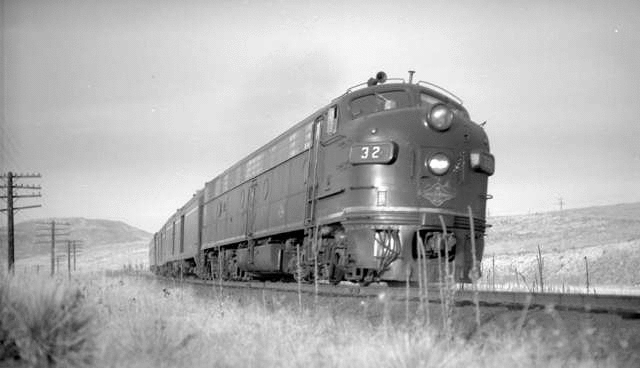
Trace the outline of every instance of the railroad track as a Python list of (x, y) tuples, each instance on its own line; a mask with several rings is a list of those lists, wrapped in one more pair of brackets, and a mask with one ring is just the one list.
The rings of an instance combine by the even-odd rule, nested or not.
[[(531, 308), (550, 308), (588, 313), (605, 313), (618, 315), (625, 318), (640, 319), (640, 296), (618, 295), (574, 294), (496, 291), (456, 289), (452, 299), (456, 305), (472, 305), (476, 303), (483, 307), (503, 307), (516, 309)], [(261, 290), (310, 294), (328, 297), (385, 298), (395, 301), (403, 301), (408, 300), (414, 302), (421, 300), (420, 290), (415, 287), (376, 285), (372, 285), (364, 287), (356, 284), (343, 284), (337, 285), (321, 284), (317, 285), (311, 284), (305, 284), (259, 281), (251, 281), (247, 282), (208, 280), (189, 278), (182, 278), (180, 282), (226, 288)], [(440, 289), (436, 286), (427, 289), (426, 293), (422, 292), (422, 299), (431, 303), (442, 303)]]

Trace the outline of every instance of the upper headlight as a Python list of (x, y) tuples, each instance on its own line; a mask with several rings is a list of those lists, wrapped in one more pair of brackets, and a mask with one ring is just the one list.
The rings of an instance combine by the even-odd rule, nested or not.
[(450, 160), (445, 154), (441, 153), (436, 153), (428, 159), (426, 163), (428, 168), (433, 174), (438, 175), (443, 175), (449, 170), (450, 166)]
[(453, 118), (453, 111), (445, 105), (441, 104), (437, 104), (427, 113), (427, 122), (430, 127), (436, 130), (440, 131), (444, 131), (450, 128)]

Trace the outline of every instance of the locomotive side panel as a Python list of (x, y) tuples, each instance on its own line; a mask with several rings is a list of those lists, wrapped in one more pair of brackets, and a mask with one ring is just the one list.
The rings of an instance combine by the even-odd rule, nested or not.
[(157, 259), (156, 254), (156, 235), (158, 234), (154, 234), (152, 239), (149, 245), (148, 254), (149, 267), (152, 272), (156, 272)]
[[(230, 224), (229, 207), (230, 203), (229, 198), (229, 193), (227, 193), (218, 198), (218, 215), (216, 220), (217, 224), (216, 241), (224, 240), (230, 237), (232, 233)], [(233, 219), (231, 216), (231, 222)]]
[(286, 199), (288, 195), (289, 188), (288, 181), (291, 169), (291, 164), (289, 160), (271, 170), (272, 174), (270, 178), (270, 185), (268, 190), (267, 199), (268, 204), (267, 225), (268, 229), (284, 229), (286, 224), (285, 211)]
[(192, 258), (197, 254), (199, 247), (199, 235), (200, 231), (199, 226), (199, 201), (194, 201), (189, 207), (185, 208), (183, 216), (184, 221), (183, 226), (184, 231), (182, 245), (183, 243), (182, 258)]
[(179, 220), (174, 217), (171, 222), (168, 228), (168, 235), (170, 238), (170, 254), (168, 258), (171, 261), (179, 260), (179, 249), (178, 238), (179, 234), (177, 234), (179, 230)]
[(250, 187), (247, 205), (247, 215), (248, 233), (255, 237), (266, 236), (280, 232), (294, 230), (302, 225), (304, 210), (304, 201), (305, 179), (307, 167), (305, 158), (309, 154), (305, 152), (292, 158), (261, 174), (255, 178)]
[(288, 230), (302, 223), (302, 215), (304, 211), (304, 182), (307, 168), (303, 163), (310, 147), (311, 126), (309, 121), (303, 121), (265, 146), (206, 184), (204, 194), (202, 241), (204, 250), (210, 248), (217, 244), (227, 244), (245, 241), (256, 234), (262, 235), (275, 233), (284, 229)]
[(241, 205), (241, 198), (243, 194), (243, 186), (241, 185), (228, 192), (225, 196), (225, 207), (226, 227), (225, 238), (237, 238), (243, 236), (245, 231), (245, 226), (242, 206)]
[(170, 254), (171, 247), (169, 234), (169, 227), (167, 223), (163, 228), (162, 231), (162, 262), (163, 264), (169, 261), (170, 260), (171, 252)]
[(218, 225), (217, 227), (216, 240), (218, 241), (230, 238), (234, 236), (234, 215), (236, 211), (235, 205), (231, 198), (236, 194), (233, 190), (226, 193), (218, 198), (219, 207), (218, 212), (218, 217), (216, 221)]
[(252, 235), (254, 234), (268, 229), (268, 201), (271, 184), (271, 179), (273, 170), (260, 174), (255, 180), (255, 185), (252, 193), (251, 200), (247, 203), (250, 206), (248, 210), (250, 215), (247, 222), (248, 226), (247, 233)]
[(205, 203), (203, 209), (203, 223), (202, 236), (203, 248), (210, 248), (214, 243), (221, 244), (244, 241), (246, 235), (253, 236), (264, 236), (282, 231), (292, 231), (300, 229), (303, 225), (307, 163), (308, 152), (304, 152), (259, 175), (253, 179)]
[(165, 227), (163, 232), (164, 234), (163, 241), (164, 239), (164, 255), (163, 260), (165, 263), (171, 260), (172, 258), (172, 235), (170, 231), (171, 227), (168, 223)]
[(216, 230), (216, 224), (213, 217), (215, 213), (215, 209), (216, 205), (214, 200), (207, 201), (205, 196), (205, 202), (203, 206), (203, 211), (202, 236), (202, 248), (205, 249), (211, 247), (213, 242)]
[(305, 152), (297, 156), (287, 162), (290, 169), (287, 177), (283, 177), (287, 182), (287, 187), (286, 196), (284, 204), (284, 216), (287, 228), (299, 228), (303, 226), (304, 218), (305, 191), (307, 180), (309, 152)]

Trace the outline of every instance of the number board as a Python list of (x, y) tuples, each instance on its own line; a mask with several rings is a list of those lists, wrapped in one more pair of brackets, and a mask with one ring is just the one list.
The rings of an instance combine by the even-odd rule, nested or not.
[(395, 158), (396, 151), (394, 142), (376, 142), (374, 143), (357, 143), (352, 145), (350, 152), (350, 162), (353, 164), (362, 164), (379, 163), (386, 164), (392, 162)]

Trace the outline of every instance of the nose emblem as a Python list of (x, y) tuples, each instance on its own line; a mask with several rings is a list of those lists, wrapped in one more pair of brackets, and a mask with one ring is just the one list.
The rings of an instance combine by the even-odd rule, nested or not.
[(445, 202), (455, 197), (456, 193), (455, 189), (452, 187), (448, 181), (442, 184), (439, 178), (435, 183), (431, 184), (425, 181), (421, 186), (417, 194), (426, 199), (436, 206), (439, 207)]

